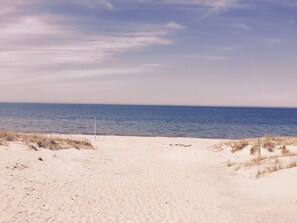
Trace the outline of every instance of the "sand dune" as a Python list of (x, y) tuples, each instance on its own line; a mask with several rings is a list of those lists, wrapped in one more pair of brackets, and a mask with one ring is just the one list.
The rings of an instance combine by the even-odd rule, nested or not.
[(43, 149), (39, 151), (34, 151), (16, 143), (10, 143), (9, 147), (0, 146), (0, 222), (155, 222), (229, 222), (292, 222), (296, 222), (297, 204), (297, 168), (280, 171), (258, 179), (252, 178), (240, 173), (235, 174), (227, 168), (226, 163), (232, 154), (214, 150), (214, 145), (219, 144), (220, 140), (177, 138), (126, 137), (101, 136), (94, 139), (89, 136), (72, 136), (80, 138), (89, 138), (97, 149), (93, 150), (79, 150), (73, 149), (54, 151)]

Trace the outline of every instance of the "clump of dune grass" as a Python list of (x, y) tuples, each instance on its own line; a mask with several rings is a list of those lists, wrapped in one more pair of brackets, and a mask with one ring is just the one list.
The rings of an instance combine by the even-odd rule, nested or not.
[[(290, 152), (287, 148), (287, 146), (297, 146), (297, 137), (284, 137), (270, 136), (267, 136), (260, 138), (260, 143), (261, 149), (265, 149), (270, 152), (272, 153), (276, 150), (281, 150), (283, 154), (289, 153)], [(258, 151), (258, 138), (253, 138), (255, 139), (249, 139), (235, 140), (219, 144), (217, 147), (225, 147), (230, 148), (230, 149), (232, 153), (239, 152), (248, 147), (249, 146), (251, 146), (250, 150), (250, 154), (253, 155)]]
[(248, 146), (249, 144), (250, 143), (246, 140), (240, 140), (238, 141), (232, 141), (224, 143), (217, 145), (216, 144), (216, 148), (228, 147), (231, 148), (231, 152), (234, 153), (242, 150)]
[(283, 146), (279, 148), (281, 149), (283, 155), (290, 154), (290, 151), (285, 147), (287, 146)]
[(285, 167), (288, 168), (292, 168), (297, 167), (297, 161), (290, 161), (290, 163)]
[(0, 141), (0, 146), (4, 146), (7, 145), (5, 141), (1, 140)]
[(229, 160), (227, 162), (227, 166), (230, 167), (234, 166), (236, 164), (234, 163)]
[(52, 150), (58, 150), (74, 148), (77, 149), (94, 149), (93, 145), (87, 140), (70, 139), (65, 137), (54, 136), (50, 135), (32, 134), (21, 133), (7, 132), (0, 132), (0, 145), (4, 145), (5, 146), (12, 142), (20, 143), (25, 145), (30, 149), (35, 150), (39, 150), (37, 149), (42, 148)]
[[(297, 167), (297, 154), (291, 153), (287, 154), (285, 154), (274, 156), (261, 156), (254, 158), (249, 161), (248, 161), (241, 163), (232, 163), (228, 160), (227, 166), (231, 168), (232, 167), (234, 167), (234, 170), (237, 171), (241, 169), (245, 169), (256, 168), (257, 170), (255, 177), (258, 178), (263, 176), (267, 174), (270, 174), (276, 172), (280, 170), (288, 169)], [(290, 158), (290, 160), (287, 159)]]
[(263, 148), (267, 149), (269, 152), (274, 152), (275, 148), (276, 148), (276, 144), (274, 142), (268, 141), (263, 144)]
[(267, 166), (263, 168), (259, 169), (258, 170), (255, 176), (257, 178), (258, 178), (267, 174), (273, 173), (278, 171), (281, 170), (285, 169), (289, 169), (297, 167), (297, 161), (295, 160), (296, 161), (291, 161), (287, 164), (283, 164), (278, 161), (273, 164)]
[[(293, 168), (297, 167), (297, 154), (294, 148), (297, 146), (297, 137), (286, 137), (266, 136), (259, 139), (258, 138), (250, 139), (234, 140), (217, 145), (217, 148), (220, 148), (222, 150), (226, 149), (232, 153), (236, 153), (248, 148), (252, 159), (234, 162), (228, 161), (227, 166), (232, 169), (236, 171), (243, 169), (247, 170), (249, 169), (257, 171), (255, 175), (257, 179), (258, 178), (268, 174), (276, 172), (280, 170), (286, 169)], [(259, 152), (259, 140), (260, 142), (260, 147), (261, 151)], [(268, 151), (265, 153), (260, 153), (264, 150)], [(289, 149), (290, 146), (293, 149)]]
[(259, 146), (257, 145), (253, 145), (250, 149), (250, 155), (255, 155), (259, 149)]

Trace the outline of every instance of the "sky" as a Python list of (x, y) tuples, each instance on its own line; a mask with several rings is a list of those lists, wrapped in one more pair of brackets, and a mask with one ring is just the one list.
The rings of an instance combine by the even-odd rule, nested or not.
[(197, 105), (230, 106), (254, 106), (297, 107), (297, 0), (292, 0), (74, 0), (0, 0), (0, 102), (86, 103), (111, 104)]

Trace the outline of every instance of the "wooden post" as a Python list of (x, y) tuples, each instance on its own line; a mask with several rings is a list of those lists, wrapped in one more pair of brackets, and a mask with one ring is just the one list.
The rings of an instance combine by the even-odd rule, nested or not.
[(258, 155), (260, 158), (261, 154), (261, 145), (260, 138), (258, 138)]

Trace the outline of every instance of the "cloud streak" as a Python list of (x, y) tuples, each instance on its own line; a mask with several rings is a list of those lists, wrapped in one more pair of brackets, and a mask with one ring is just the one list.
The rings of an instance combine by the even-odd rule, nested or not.
[[(10, 13), (16, 11), (22, 10), (22, 7), (26, 7), (30, 6), (30, 7), (38, 5), (41, 5), (46, 3), (42, 0), (12, 0), (14, 1), (8, 0), (1, 0), (0, 3), (0, 16), (1, 14)], [(52, 0), (48, 2), (47, 3), (48, 4), (57, 4), (55, 5), (62, 4), (68, 4), (81, 6), (90, 8), (94, 8), (103, 7), (112, 10), (114, 9), (113, 5), (107, 0)]]
[(243, 1), (239, 0), (161, 0), (156, 2), (151, 0), (141, 1), (138, 0), (138, 2), (147, 3), (169, 4), (174, 5), (184, 5), (197, 7), (201, 7), (215, 12), (218, 11), (224, 11), (237, 8), (243, 8), (247, 7), (247, 4), (243, 3)]
[(233, 27), (239, 28), (237, 29), (247, 30), (251, 30), (252, 28), (252, 27), (246, 24), (242, 23), (238, 23), (233, 25), (235, 26)]
[(279, 38), (265, 38), (267, 39), (262, 39), (263, 42), (269, 45), (277, 45), (282, 43), (286, 40)]
[[(41, 0), (18, 0), (14, 1), (4, 0), (0, 2), (0, 61), (1, 85), (6, 84), (27, 83), (26, 79), (30, 79), (29, 83), (51, 80), (61, 81), (95, 79), (95, 76), (118, 75), (132, 74), (136, 72), (145, 73), (162, 67), (159, 66), (148, 65), (149, 61), (145, 63), (136, 66), (128, 63), (121, 65), (121, 63), (117, 64), (117, 58), (123, 55), (136, 53), (157, 46), (166, 46), (171, 45), (175, 42), (171, 37), (173, 32), (186, 28), (176, 22), (158, 23), (126, 23), (124, 30), (121, 23), (109, 23), (108, 25), (112, 26), (112, 31), (107, 31), (106, 23), (103, 30), (99, 27), (100, 21), (92, 24), (87, 28), (82, 24), (76, 22), (78, 18), (87, 18), (86, 16), (78, 17), (71, 15), (56, 14), (53, 12), (44, 10), (47, 4), (57, 5), (62, 4), (70, 4), (74, 6), (81, 6), (89, 10), (96, 8), (102, 8), (106, 10), (115, 10), (114, 6), (107, 0), (54, 0), (50, 2), (45, 2)], [(106, 67), (105, 63), (112, 64), (112, 66)]]
[[(103, 73), (107, 75), (116, 72), (123, 74), (127, 72), (122, 72), (118, 69), (109, 70), (108, 72), (97, 67), (98, 72), (94, 71), (94, 65), (102, 64), (103, 61), (111, 60), (118, 55), (145, 49), (149, 47), (174, 44), (169, 37), (172, 30), (180, 29), (184, 27), (176, 23), (170, 23), (162, 25), (148, 25), (148, 27), (142, 26), (133, 31), (125, 32), (118, 32), (114, 34), (86, 33), (78, 28), (61, 22), (61, 17), (50, 16), (46, 16), (21, 16), (9, 23), (1, 24), (0, 31), (0, 41), (1, 45), (0, 58), (0, 71), (2, 74), (2, 82), (5, 78), (7, 84), (9, 79), (13, 82), (16, 79), (11, 76), (17, 77), (24, 76), (24, 74), (36, 73), (41, 77), (49, 76), (56, 77), (53, 73), (58, 73), (63, 77), (72, 66), (78, 67), (82, 66), (85, 70), (80, 70), (81, 76), (88, 77), (88, 73), (97, 74), (99, 75)], [(53, 66), (58, 67), (55, 71), (48, 69)], [(122, 67), (123, 71), (128, 68)], [(55, 22), (59, 19), (59, 23)], [(76, 79), (75, 75), (71, 75)], [(144, 66), (147, 71), (147, 66)], [(129, 72), (132, 72), (129, 67)]]

